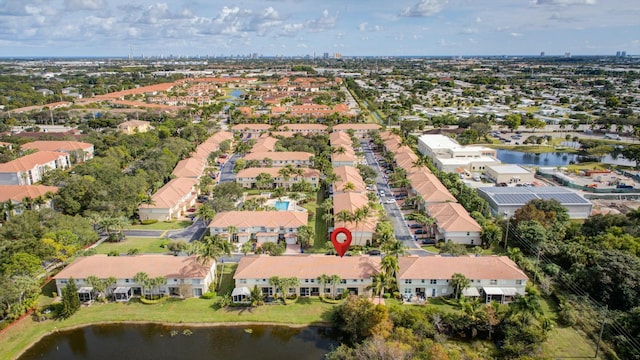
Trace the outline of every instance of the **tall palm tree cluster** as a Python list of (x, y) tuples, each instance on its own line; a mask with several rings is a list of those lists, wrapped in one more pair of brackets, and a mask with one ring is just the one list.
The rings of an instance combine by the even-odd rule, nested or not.
[(153, 278), (149, 277), (148, 273), (142, 272), (137, 272), (133, 278), (134, 282), (140, 285), (142, 293), (140, 294), (145, 298), (151, 300), (161, 297), (161, 293), (160, 288), (168, 282), (164, 276), (160, 276)]
[(217, 235), (213, 236), (205, 236), (202, 240), (193, 243), (192, 248), (193, 246), (192, 253), (197, 254), (197, 260), (204, 266), (208, 267), (212, 260), (218, 265), (220, 265), (218, 273), (218, 279), (216, 280), (215, 276), (209, 267), (210, 275), (212, 279), (212, 290), (220, 287), (224, 266), (224, 262), (219, 260), (223, 256), (232, 256), (232, 246), (231, 242), (225, 240)]

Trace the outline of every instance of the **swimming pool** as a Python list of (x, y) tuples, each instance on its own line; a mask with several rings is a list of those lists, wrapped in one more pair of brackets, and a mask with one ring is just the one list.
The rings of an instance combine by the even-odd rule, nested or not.
[(275, 209), (279, 211), (285, 211), (289, 209), (289, 201), (276, 201), (274, 205)]

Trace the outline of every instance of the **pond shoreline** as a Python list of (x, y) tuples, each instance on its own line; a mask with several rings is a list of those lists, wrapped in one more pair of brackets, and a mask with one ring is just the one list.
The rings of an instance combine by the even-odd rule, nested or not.
[[(172, 326), (184, 328), (184, 327), (203, 328), (230, 327), (255, 326), (262, 326), (285, 327), (297, 329), (306, 328), (328, 328), (332, 326), (326, 322), (321, 322), (305, 324), (282, 323), (276, 322), (252, 322), (248, 321), (238, 322), (178, 322), (156, 321), (98, 321), (96, 322), (89, 322), (81, 324), (77, 324), (51, 330), (42, 334), (31, 342), (13, 357), (13, 359), (19, 359), (22, 355), (45, 337), (55, 333), (69, 331), (86, 327), (105, 325), (153, 325)], [(25, 317), (19, 321), (25, 321)]]

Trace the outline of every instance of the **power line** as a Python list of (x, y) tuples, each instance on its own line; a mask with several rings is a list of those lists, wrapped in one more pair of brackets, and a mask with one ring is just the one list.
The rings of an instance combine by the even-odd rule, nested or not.
[[(584, 297), (595, 309), (605, 313), (608, 311), (607, 307), (591, 297), (588, 291), (585, 290), (567, 279), (564, 276), (560, 275), (553, 278), (562, 283), (563, 286), (579, 296)], [(635, 352), (636, 354), (640, 355), (640, 344), (628, 331), (623, 325), (617, 323), (614, 319), (610, 318), (606, 321), (612, 329), (616, 330), (617, 334), (618, 335), (622, 336)], [(524, 245), (525, 249), (533, 253), (539, 252), (540, 248), (529, 241), (523, 238), (521, 231), (515, 226), (510, 226), (511, 235), (516, 238), (520, 245)], [(539, 254), (539, 259), (548, 265), (550, 264), (561, 267), (543, 254)]]

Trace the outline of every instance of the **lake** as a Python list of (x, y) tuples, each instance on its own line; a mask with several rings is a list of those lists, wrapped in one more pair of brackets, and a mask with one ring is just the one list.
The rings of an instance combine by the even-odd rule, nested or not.
[[(542, 153), (537, 155), (533, 153), (529, 153), (511, 150), (497, 149), (497, 158), (504, 163), (531, 166), (551, 167), (564, 166), (574, 163), (589, 161), (595, 161), (591, 158), (586, 158), (578, 155), (561, 152)], [(621, 156), (614, 158), (610, 155), (605, 155), (600, 161), (601, 163), (614, 165), (631, 166), (635, 166), (635, 163)]]
[(18, 360), (44, 359), (48, 360), (79, 359), (111, 360), (128, 359), (178, 359), (176, 358), (241, 360), (254, 359), (276, 360), (289, 359), (322, 359), (337, 343), (328, 336), (329, 329), (317, 327), (294, 328), (283, 326), (252, 325), (239, 327), (235, 326), (200, 327), (177, 326), (154, 324), (108, 324), (95, 325), (54, 333), (47, 336), (26, 351)]

